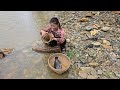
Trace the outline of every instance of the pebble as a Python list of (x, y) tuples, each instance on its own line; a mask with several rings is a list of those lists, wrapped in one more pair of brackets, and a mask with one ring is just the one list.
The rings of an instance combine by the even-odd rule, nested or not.
[(96, 77), (92, 75), (88, 75), (87, 78), (88, 79), (96, 79)]
[(106, 31), (110, 30), (110, 27), (103, 27), (102, 30), (106, 32)]
[(120, 50), (116, 52), (119, 56), (120, 54)]
[(99, 64), (95, 62), (90, 62), (89, 65), (92, 66), (98, 66)]
[(94, 28), (91, 26), (86, 26), (85, 29), (86, 31), (90, 31)]
[(97, 74), (101, 75), (103, 71), (102, 70), (98, 70), (97, 73)]
[(88, 75), (87, 72), (83, 71), (79, 71), (79, 76), (83, 78), (84, 79), (86, 79)]
[(70, 39), (66, 39), (66, 40), (69, 44), (70, 40)]

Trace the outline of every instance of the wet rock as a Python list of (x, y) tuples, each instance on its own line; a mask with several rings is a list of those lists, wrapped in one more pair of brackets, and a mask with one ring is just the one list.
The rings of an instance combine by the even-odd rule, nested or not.
[(3, 54), (10, 54), (13, 50), (13, 48), (1, 48), (1, 51), (5, 53)]
[(111, 27), (104, 27), (103, 26), (102, 31), (106, 31), (105, 32), (111, 29), (109, 28)]

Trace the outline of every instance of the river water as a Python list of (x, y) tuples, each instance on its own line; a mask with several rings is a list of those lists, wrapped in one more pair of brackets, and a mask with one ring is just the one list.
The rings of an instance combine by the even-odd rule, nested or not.
[(68, 72), (65, 73), (61, 75), (59, 75), (55, 73), (48, 67), (47, 61), (48, 57), (52, 54), (43, 53), (39, 53), (32, 51), (32, 45), (36, 40), (40, 40), (41, 41), (39, 33), (39, 30), (47, 24), (49, 23), (49, 20), (57, 13), (54, 11), (0, 11), (0, 48), (14, 48), (13, 52), (5, 57), (5, 58), (0, 60), (0, 78), (3, 79), (67, 79), (68, 77)]

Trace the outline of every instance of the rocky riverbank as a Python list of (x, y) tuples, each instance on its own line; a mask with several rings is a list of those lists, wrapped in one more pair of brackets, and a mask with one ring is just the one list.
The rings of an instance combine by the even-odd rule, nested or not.
[(65, 54), (69, 56), (71, 60), (72, 64), (71, 68), (69, 70), (69, 74), (68, 78), (79, 79), (119, 79), (120, 77), (120, 12), (110, 11), (62, 11), (57, 13), (60, 20), (62, 27), (65, 29), (67, 41), (67, 46), (66, 44), (67, 50)]

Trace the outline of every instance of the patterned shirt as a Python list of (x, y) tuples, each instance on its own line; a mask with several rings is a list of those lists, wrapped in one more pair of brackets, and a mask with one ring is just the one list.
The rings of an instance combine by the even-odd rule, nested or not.
[(47, 32), (52, 33), (54, 36), (54, 38), (57, 38), (57, 43), (58, 45), (63, 43), (65, 40), (65, 34), (64, 29), (59, 29), (55, 31), (54, 32), (51, 28), (51, 25), (49, 23), (49, 25), (42, 29), (43, 30)]

